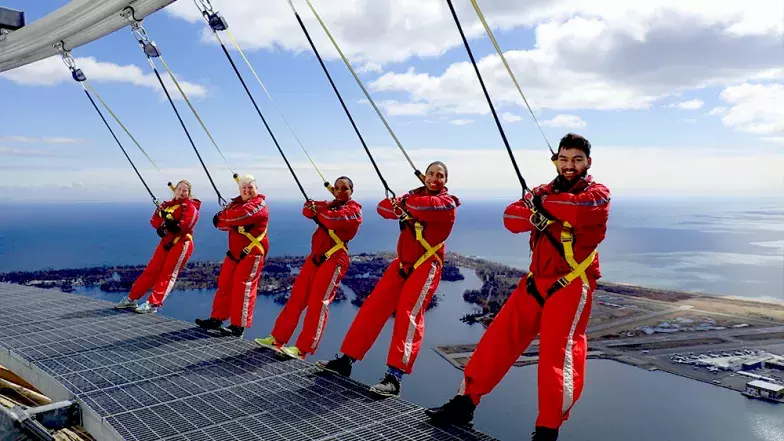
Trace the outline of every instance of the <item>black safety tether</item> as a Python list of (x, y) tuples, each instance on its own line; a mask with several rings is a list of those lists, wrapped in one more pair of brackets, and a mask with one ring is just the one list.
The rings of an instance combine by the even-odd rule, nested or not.
[(451, 0), (446, 0), (450, 9), (452, 15), (459, 31), (463, 42), (473, 66), (482, 88), (485, 97), (490, 108), (500, 134), (502, 138), (522, 188), (524, 197), (526, 191), (531, 191), (528, 187), (525, 180), (520, 171), (498, 116), (481, 75), (474, 57), (463, 31)]
[[(131, 20), (132, 32), (138, 42), (150, 64), (156, 77), (168, 100), (196, 155), (207, 176), (211, 185), (218, 196), (218, 201), (220, 206), (225, 206), (227, 202), (218, 189), (191, 136), (177, 108), (174, 103), (166, 86), (157, 68), (152, 59), (154, 57), (160, 57), (160, 51), (156, 45), (148, 38), (145, 30), (133, 16), (133, 9), (129, 7), (125, 9), (130, 9), (131, 16), (134, 20)], [(234, 178), (237, 179), (236, 173)]]
[(387, 197), (396, 198), (395, 193), (389, 186), (384, 178), (371, 153), (351, 114), (333, 80), (310, 36), (301, 18), (295, 9), (292, 9), (299, 24), (319, 62), (327, 78), (354, 130), (369, 158), (376, 172), (384, 187)]

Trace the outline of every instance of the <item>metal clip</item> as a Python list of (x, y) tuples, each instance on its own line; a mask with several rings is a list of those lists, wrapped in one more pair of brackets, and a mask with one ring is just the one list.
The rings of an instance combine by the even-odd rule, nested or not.
[(72, 77), (75, 81), (80, 82), (86, 81), (86, 76), (81, 70), (76, 67), (76, 64), (70, 52), (64, 49), (64, 43), (65, 42), (61, 41), (52, 45), (61, 55), (62, 59), (64, 63), (71, 71)]
[(544, 231), (548, 226), (550, 222), (546, 217), (537, 212), (533, 212), (529, 220), (534, 227), (539, 231)]

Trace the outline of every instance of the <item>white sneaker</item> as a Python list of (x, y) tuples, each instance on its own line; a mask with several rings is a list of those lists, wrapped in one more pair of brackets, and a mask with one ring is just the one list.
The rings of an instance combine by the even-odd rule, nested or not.
[(127, 296), (126, 296), (119, 302), (113, 307), (116, 309), (126, 309), (137, 308), (138, 304), (136, 300), (132, 300)]
[(134, 312), (141, 314), (155, 313), (157, 312), (159, 307), (151, 305), (151, 304), (147, 301), (140, 305), (135, 308)]

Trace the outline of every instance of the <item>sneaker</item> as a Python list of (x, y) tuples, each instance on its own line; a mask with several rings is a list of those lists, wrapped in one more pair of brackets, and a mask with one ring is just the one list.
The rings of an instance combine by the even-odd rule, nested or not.
[(542, 427), (537, 426), (532, 434), (531, 441), (557, 441), (558, 435), (559, 430), (557, 429)]
[(227, 327), (219, 327), (219, 331), (222, 336), (228, 336), (242, 338), (245, 328), (238, 326), (234, 325), (230, 325)]
[(400, 395), (400, 383), (397, 377), (391, 374), (387, 373), (384, 378), (381, 382), (375, 385), (370, 387), (370, 391), (383, 396), (395, 397)]
[(138, 306), (134, 309), (134, 312), (141, 314), (157, 313), (159, 306), (153, 305), (147, 301), (142, 304)]
[(320, 360), (315, 363), (316, 366), (321, 369), (327, 371), (332, 372), (345, 377), (350, 377), (352, 369), (353, 360), (345, 354), (341, 356), (329, 361)]
[(425, 414), (435, 422), (470, 427), (473, 425), (473, 414), (476, 407), (470, 397), (466, 395), (456, 395), (449, 401), (440, 407), (426, 409)]
[(258, 338), (254, 339), (254, 342), (259, 345), (273, 350), (277, 352), (281, 352), (282, 344), (276, 340), (272, 335), (265, 338)]
[(215, 330), (220, 329), (223, 321), (219, 319), (213, 317), (206, 319), (200, 319), (198, 318), (194, 320), (196, 324), (203, 329), (210, 330)]
[(295, 346), (285, 346), (281, 348), (281, 352), (293, 358), (297, 358), (303, 360), (304, 360), (306, 354), (302, 352)]
[(127, 296), (126, 296), (119, 302), (113, 307), (116, 309), (134, 309), (138, 307), (138, 304), (136, 300), (132, 300)]

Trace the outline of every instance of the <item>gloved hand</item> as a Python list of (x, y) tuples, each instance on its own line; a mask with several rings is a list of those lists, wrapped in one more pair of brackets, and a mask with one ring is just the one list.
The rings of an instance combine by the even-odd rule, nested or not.
[(174, 220), (168, 220), (168, 219), (164, 222), (164, 226), (168, 231), (176, 234), (182, 231), (181, 227), (178, 225), (178, 221)]
[(213, 218), (212, 221), (213, 224), (215, 228), (218, 228), (219, 218), (219, 214), (221, 213), (216, 213)]
[(539, 194), (535, 194), (531, 199), (532, 209), (538, 214), (545, 218), (545, 219), (553, 221), (556, 220), (543, 206), (543, 202), (546, 196), (543, 196)]
[(156, 229), (156, 232), (159, 237), (164, 238), (167, 234), (165, 226), (159, 227), (161, 228)]

